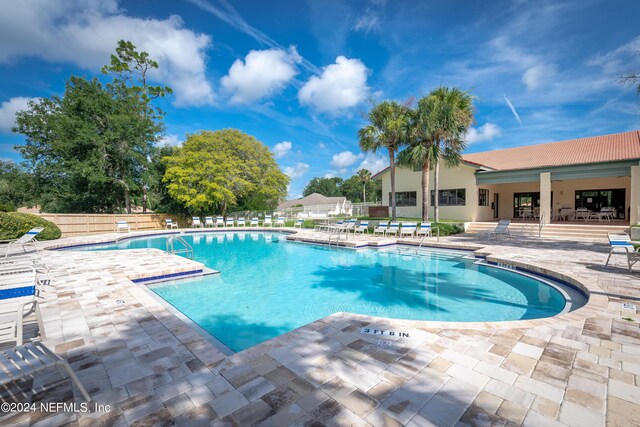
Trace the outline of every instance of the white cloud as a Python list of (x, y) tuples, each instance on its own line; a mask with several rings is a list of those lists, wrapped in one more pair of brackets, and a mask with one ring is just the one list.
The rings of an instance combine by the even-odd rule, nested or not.
[(330, 164), (333, 168), (339, 170), (343, 170), (355, 163), (359, 159), (364, 156), (361, 154), (356, 155), (350, 151), (344, 151), (334, 155), (333, 154)]
[(366, 99), (370, 91), (366, 84), (368, 71), (364, 64), (358, 59), (350, 59), (343, 56), (337, 56), (336, 63), (324, 67), (321, 76), (312, 76), (299, 91), (298, 97), (301, 104), (310, 106), (319, 112), (336, 112), (353, 107)]
[(309, 165), (304, 163), (296, 163), (294, 166), (290, 167), (285, 167), (284, 169), (284, 173), (290, 177), (292, 179), (294, 179), (303, 176), (309, 169)]
[(504, 99), (510, 109), (516, 120), (519, 124), (521, 128), (523, 126), (522, 121), (519, 115), (511, 101), (509, 99), (505, 93), (504, 98)]
[(117, 0), (57, 0), (34, 0), (27, 2), (5, 2), (0, 17), (0, 64), (24, 57), (38, 57), (51, 62), (71, 62), (83, 68), (96, 71), (109, 62), (110, 55), (115, 52), (118, 40), (122, 39), (132, 41), (138, 50), (148, 52), (160, 65), (160, 69), (150, 74), (150, 80), (171, 86), (174, 90), (175, 104), (179, 106), (212, 104), (214, 97), (213, 88), (206, 78), (206, 58), (205, 51), (211, 43), (211, 37), (185, 29), (181, 17), (173, 15), (165, 19), (138, 18), (129, 16), (120, 8)]
[(318, 146), (321, 150), (322, 149), (326, 148), (326, 145), (324, 143), (320, 142)]
[(328, 179), (333, 178), (337, 176), (334, 171), (332, 171), (325, 173), (326, 174), (322, 177)]
[(252, 50), (246, 56), (244, 61), (240, 59), (236, 60), (229, 69), (228, 74), (221, 79), (222, 89), (231, 94), (231, 103), (246, 104), (256, 101), (280, 91), (297, 73), (295, 64), (300, 62), (301, 58), (294, 47), (290, 47), (288, 51), (280, 49)]
[(477, 128), (471, 127), (468, 130), (466, 137), (466, 143), (471, 144), (483, 141), (489, 141), (498, 136), (502, 133), (502, 130), (496, 125), (492, 123), (488, 122), (483, 125)]
[(368, 154), (365, 158), (361, 163), (355, 170), (355, 172), (362, 169), (367, 169), (373, 174), (378, 172), (389, 166), (389, 158), (379, 157), (373, 154)]
[(177, 135), (173, 134), (166, 134), (159, 142), (158, 140), (158, 144), (161, 145), (177, 146), (181, 144), (183, 142)]
[(292, 147), (292, 143), (288, 141), (284, 141), (275, 145), (272, 150), (273, 153), (275, 158), (278, 159), (283, 157), (290, 151)]
[(37, 98), (18, 97), (14, 97), (0, 104), (0, 132), (11, 133), (12, 126), (15, 126), (15, 116), (18, 111), (26, 110), (28, 102), (37, 100)]
[(522, 77), (522, 81), (530, 91), (549, 83), (552, 82), (556, 74), (556, 68), (554, 65), (541, 64), (528, 68)]

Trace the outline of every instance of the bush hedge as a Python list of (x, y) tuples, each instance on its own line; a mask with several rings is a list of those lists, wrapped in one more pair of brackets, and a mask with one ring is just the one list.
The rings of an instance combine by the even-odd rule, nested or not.
[(12, 202), (0, 202), (0, 212), (12, 212), (16, 211), (16, 209)]
[(34, 227), (44, 227), (44, 229), (37, 237), (38, 240), (52, 240), (60, 238), (61, 234), (60, 230), (55, 224), (36, 215), (16, 212), (0, 212), (0, 240), (9, 240), (18, 238)]

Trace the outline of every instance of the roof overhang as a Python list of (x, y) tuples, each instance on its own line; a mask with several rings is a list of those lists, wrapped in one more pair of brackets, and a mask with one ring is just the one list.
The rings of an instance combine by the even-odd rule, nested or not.
[(530, 169), (506, 170), (484, 171), (476, 171), (475, 175), (477, 184), (502, 184), (524, 182), (536, 182), (540, 180), (540, 174), (546, 172), (551, 173), (551, 181), (594, 178), (615, 177), (630, 176), (631, 171), (630, 166), (639, 165), (639, 159), (630, 160), (607, 162), (560, 166), (534, 168)]

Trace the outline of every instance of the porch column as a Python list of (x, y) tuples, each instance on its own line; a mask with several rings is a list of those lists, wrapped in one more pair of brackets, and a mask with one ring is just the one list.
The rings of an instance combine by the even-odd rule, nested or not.
[(633, 225), (640, 223), (640, 165), (631, 166), (630, 187), (630, 224)]
[(540, 174), (540, 215), (544, 215), (545, 222), (550, 224), (551, 216), (551, 173), (547, 172)]

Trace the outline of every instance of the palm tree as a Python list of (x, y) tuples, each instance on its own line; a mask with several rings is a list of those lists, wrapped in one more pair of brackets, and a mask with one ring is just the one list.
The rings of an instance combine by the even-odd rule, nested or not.
[(428, 115), (428, 111), (425, 107), (426, 97), (420, 100), (416, 110), (412, 110), (410, 114), (410, 120), (405, 131), (408, 138), (408, 145), (403, 151), (398, 154), (398, 165), (415, 168), (421, 168), (422, 172), (422, 221), (429, 221), (429, 209), (430, 205), (429, 184), (429, 174), (433, 164), (438, 154), (437, 147), (434, 143)]
[(366, 187), (369, 182), (371, 182), (371, 176), (372, 176), (370, 171), (366, 169), (360, 169), (357, 173), (358, 178), (361, 183), (362, 183), (363, 187), (363, 203), (366, 203)]
[(379, 104), (374, 105), (368, 115), (370, 124), (360, 129), (358, 133), (360, 148), (366, 152), (375, 152), (380, 149), (387, 148), (390, 163), (391, 195), (392, 219), (396, 219), (395, 173), (395, 153), (405, 142), (406, 131), (410, 115), (410, 108), (393, 101), (385, 101)]
[(440, 159), (442, 158), (448, 166), (456, 166), (460, 163), (462, 151), (467, 147), (464, 138), (469, 127), (473, 121), (473, 98), (468, 91), (463, 91), (457, 88), (439, 87), (431, 92), (424, 100), (423, 107), (428, 118), (434, 149), (434, 214), (435, 223), (439, 221), (439, 171)]

